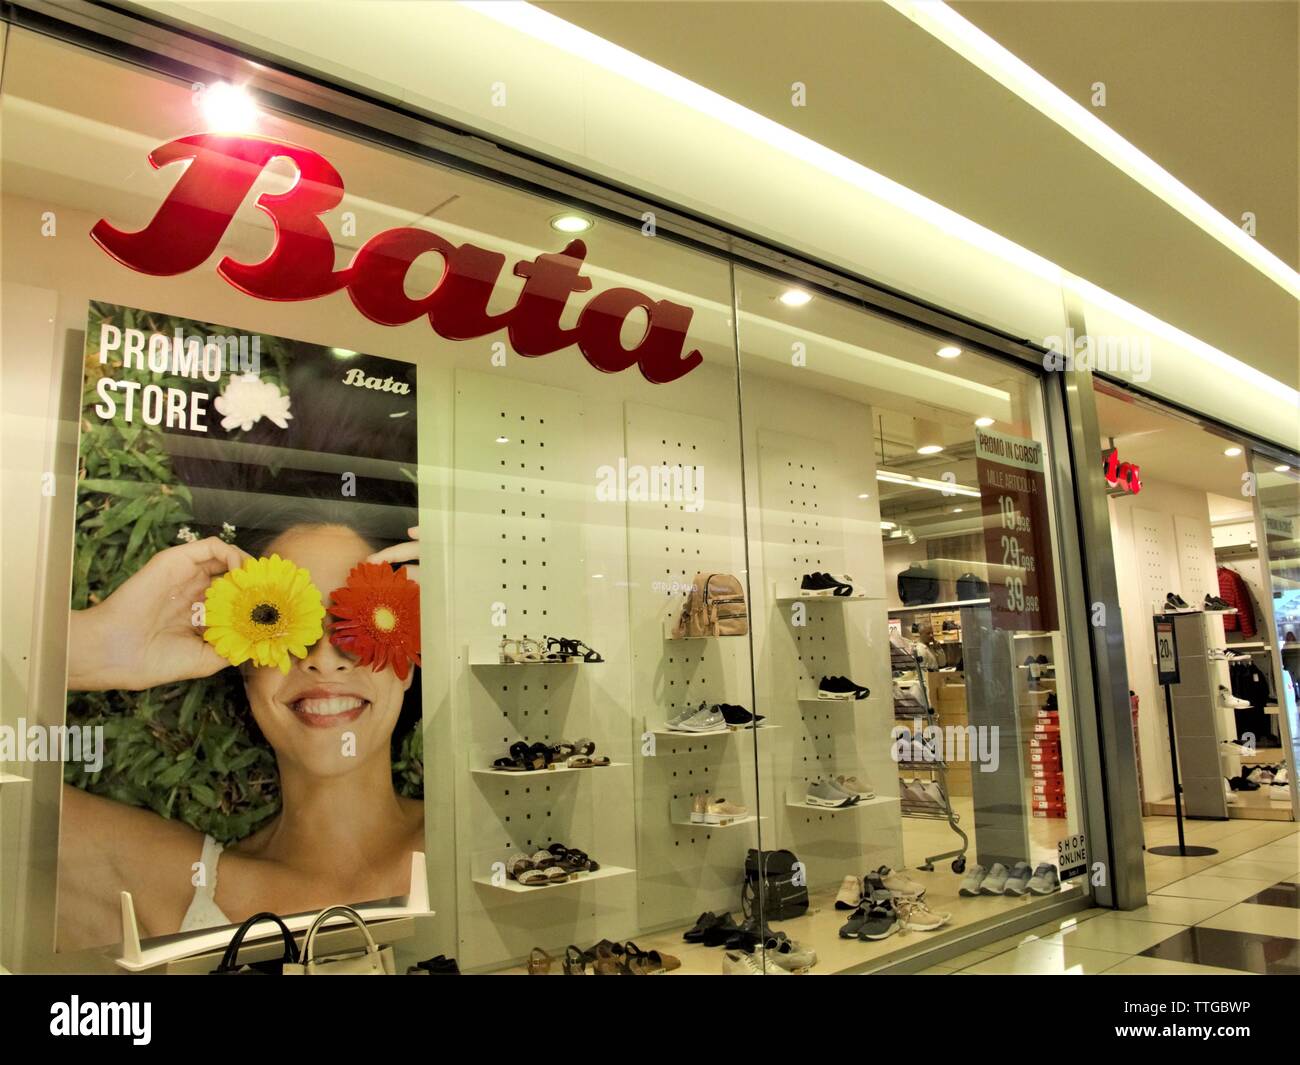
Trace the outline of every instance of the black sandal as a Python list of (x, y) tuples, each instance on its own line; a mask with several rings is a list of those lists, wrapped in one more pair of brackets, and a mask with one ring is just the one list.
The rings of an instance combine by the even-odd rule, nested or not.
[(587, 962), (581, 950), (574, 945), (569, 945), (566, 949), (562, 964), (563, 975), (586, 975)]

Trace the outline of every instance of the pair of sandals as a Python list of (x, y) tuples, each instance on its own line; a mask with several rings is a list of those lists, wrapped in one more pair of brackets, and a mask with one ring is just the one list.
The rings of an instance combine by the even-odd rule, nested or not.
[(531, 639), (526, 635), (518, 640), (503, 636), (499, 647), (501, 664), (531, 664), (583, 662), (589, 664), (604, 663), (604, 658), (581, 640), (544, 636), (542, 640)]
[(594, 975), (655, 975), (670, 972), (681, 967), (681, 960), (673, 955), (663, 954), (656, 950), (643, 951), (632, 941), (621, 944), (604, 939), (584, 952), (571, 945), (566, 951), (566, 974), (570, 973), (571, 958), (575, 975), (585, 974), (585, 963), (591, 962)]
[(552, 843), (547, 850), (539, 850), (530, 856), (520, 853), (511, 856), (506, 863), (507, 875), (521, 885), (542, 887), (566, 882), (581, 873), (597, 871), (601, 866), (583, 851), (569, 848), (559, 843)]
[(608, 756), (594, 756), (595, 744), (591, 739), (583, 738), (575, 742), (562, 741), (554, 746), (541, 743), (528, 744), (522, 741), (517, 742), (510, 747), (509, 756), (495, 759), (491, 768), (507, 772), (528, 772), (545, 770), (561, 765), (576, 769), (611, 765)]

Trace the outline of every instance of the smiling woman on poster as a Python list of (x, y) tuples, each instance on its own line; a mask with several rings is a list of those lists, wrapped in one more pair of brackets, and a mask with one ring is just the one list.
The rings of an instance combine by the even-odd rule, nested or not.
[[(60, 853), (60, 945), (64, 950), (102, 941), (120, 920), (119, 890), (131, 891), (141, 932), (149, 937), (238, 922), (266, 908), (285, 914), (317, 909), (336, 902), (396, 897), (409, 890), (410, 853), (423, 849), (423, 803), (399, 796), (393, 787), (390, 744), (414, 670), (399, 678), (395, 663), (378, 670), (363, 665), (324, 634), (282, 672), (278, 666), (244, 663), (239, 667), (251, 714), (274, 752), (280, 778), (281, 810), (262, 829), (224, 849), (210, 837), (177, 821), (65, 785)], [(160, 551), (102, 604), (70, 615), (69, 688), (76, 690), (133, 690), (208, 676), (229, 665), (192, 623), (191, 606), (215, 578), (244, 566), (250, 555), (214, 537)], [(377, 551), (353, 529), (341, 524), (297, 524), (285, 529), (263, 549), (305, 570), (326, 603), (331, 589), (341, 589), (358, 563), (400, 563), (418, 558), (417, 542)]]

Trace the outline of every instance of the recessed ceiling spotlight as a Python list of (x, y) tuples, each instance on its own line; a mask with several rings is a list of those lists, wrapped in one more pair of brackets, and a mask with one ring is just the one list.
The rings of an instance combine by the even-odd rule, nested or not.
[(1234, 446), (1225, 449), (1223, 453), (1228, 457), (1237, 457), (1243, 454), (1242, 448)]
[[(857, 498), (862, 499), (866, 499), (870, 498), (870, 493), (860, 493)], [(1284, 471), (1285, 466), (1279, 469)]]
[(991, 426), (995, 423), (995, 419), (985, 416), (983, 416), (976, 419), (974, 423), (976, 427), (980, 427), (982, 428)]
[(799, 307), (808, 304), (813, 297), (805, 291), (797, 289), (789, 289), (782, 293), (779, 298), (782, 303), (791, 307)]
[(200, 98), (200, 105), (206, 125), (210, 131), (229, 133), (248, 132), (256, 126), (259, 114), (258, 108), (251, 94), (244, 88), (224, 82), (219, 82), (204, 89)]
[(938, 444), (928, 444), (917, 448), (917, 454), (924, 455), (931, 455), (939, 453), (943, 451), (943, 446)]
[(963, 513), (964, 508), (960, 507), (953, 507), (950, 513), (957, 514)]
[(891, 530), (897, 528), (896, 523), (888, 521), (882, 521), (879, 523), (882, 530)]
[(559, 232), (572, 234), (585, 232), (594, 227), (595, 221), (587, 216), (571, 212), (565, 212), (551, 218), (549, 223), (552, 228)]
[(941, 358), (950, 359), (956, 358), (962, 354), (962, 348), (951, 345), (947, 345), (937, 350), (936, 354)]
[(509, 438), (503, 435), (497, 437), (495, 442), (499, 444), (505, 444), (509, 442)]
[(1289, 465), (1279, 465), (1274, 467), (1274, 472), (1283, 473), (1290, 472), (1291, 468)]

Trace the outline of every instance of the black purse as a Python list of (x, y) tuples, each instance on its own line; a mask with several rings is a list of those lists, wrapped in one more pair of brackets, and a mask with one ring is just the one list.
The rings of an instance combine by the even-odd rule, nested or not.
[(764, 921), (785, 920), (804, 915), (809, 907), (809, 896), (802, 867), (794, 853), (788, 850), (762, 851), (750, 849), (745, 860), (745, 876), (741, 896), (741, 909), (746, 918), (755, 916), (759, 907), (758, 896), (761, 891)]
[[(282, 975), (283, 965), (299, 962), (298, 948), (291, 932), (278, 916), (269, 912), (261, 912), (247, 919), (238, 929), (231, 940), (218, 967), (208, 975)], [(238, 952), (247, 933), (256, 924), (263, 921), (271, 921), (279, 926), (285, 946), (283, 958), (244, 964), (238, 963)]]
[(896, 582), (898, 594), (901, 602), (906, 606), (927, 605), (937, 601), (939, 593), (939, 582), (935, 574), (929, 567), (913, 564), (906, 570), (899, 573)]

